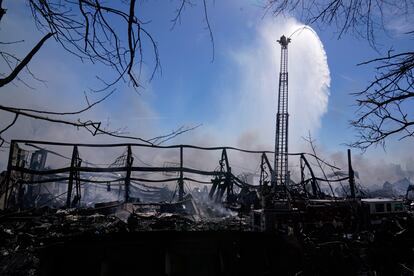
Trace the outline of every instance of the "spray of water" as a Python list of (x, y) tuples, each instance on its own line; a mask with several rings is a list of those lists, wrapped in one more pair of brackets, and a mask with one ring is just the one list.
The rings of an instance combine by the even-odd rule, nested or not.
[[(230, 109), (227, 101), (222, 111), (223, 128), (232, 141), (236, 141), (246, 133), (254, 133), (254, 140), (250, 144), (259, 144), (264, 145), (268, 148), (273, 148), (278, 87), (278, 74), (280, 59), (280, 47), (276, 41), (282, 34), (293, 36), (292, 42), (289, 46), (289, 131), (289, 145), (290, 151), (301, 151), (304, 147), (304, 143), (301, 137), (306, 136), (309, 130), (315, 135), (320, 127), (323, 115), (327, 112), (330, 82), (330, 74), (327, 62), (327, 57), (322, 44), (315, 32), (310, 27), (305, 26), (294, 19), (275, 19), (271, 18), (263, 21), (257, 28), (257, 34), (250, 45), (242, 46), (238, 49), (230, 51), (231, 65), (238, 74), (235, 80), (231, 80), (225, 89), (232, 98), (233, 102)], [(304, 33), (303, 30), (311, 30)]]

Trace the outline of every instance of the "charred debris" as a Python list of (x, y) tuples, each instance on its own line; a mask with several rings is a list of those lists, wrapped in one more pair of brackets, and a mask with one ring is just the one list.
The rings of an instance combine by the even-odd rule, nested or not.
[[(110, 144), (106, 145), (76, 144), (15, 140), (11, 144), (7, 171), (1, 172), (0, 255), (0, 275), (254, 275), (412, 275), (414, 267), (414, 227), (410, 196), (413, 190), (410, 185), (404, 198), (364, 198), (362, 190), (356, 183), (349, 152), (349, 165), (346, 171), (331, 165), (312, 154), (300, 153), (289, 155), (298, 160), (299, 173), (295, 181), (288, 171), (286, 184), (280, 185), (272, 179), (273, 171), (269, 157), (273, 153), (225, 147), (206, 148), (187, 145), (153, 146), (134, 144)], [(257, 163), (256, 174), (246, 174), (243, 169), (232, 164), (232, 157), (241, 157), (251, 163)], [(331, 171), (331, 178), (319, 177), (322, 167), (313, 168), (316, 159)], [(338, 196), (338, 189), (342, 190), (346, 196)], [(91, 154), (96, 154), (95, 161), (90, 161)], [(104, 164), (109, 155), (112, 161)], [(203, 161), (209, 155), (211, 162)]]

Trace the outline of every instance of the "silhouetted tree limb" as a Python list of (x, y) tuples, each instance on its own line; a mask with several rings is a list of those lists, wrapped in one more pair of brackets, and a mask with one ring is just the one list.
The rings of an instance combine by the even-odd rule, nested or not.
[(307, 24), (315, 24), (320, 23), (328, 26), (335, 25), (338, 31), (338, 38), (341, 38), (344, 33), (350, 32), (358, 36), (368, 40), (371, 46), (376, 47), (375, 40), (375, 35), (377, 31), (386, 31), (385, 22), (387, 13), (393, 12), (392, 17), (399, 18), (409, 16), (414, 4), (412, 0), (393, 0), (389, 1), (379, 0), (310, 0), (267, 0), (266, 9), (272, 12), (276, 15), (288, 13), (293, 13)]
[(62, 116), (69, 115), (77, 115), (83, 113), (104, 101), (112, 95), (115, 91), (116, 90), (113, 90), (105, 96), (98, 100), (90, 104), (88, 99), (87, 101), (87, 105), (85, 108), (75, 111), (65, 112), (45, 111), (47, 110), (35, 109), (19, 108), (7, 106), (9, 107), (7, 107), (0, 105), (0, 109), (2, 109), (6, 111), (11, 111), (16, 110), (24, 112), (28, 112), (37, 114), (56, 115)]
[(181, 127), (167, 134), (148, 139), (144, 139), (139, 137), (128, 135), (118, 130), (113, 131), (102, 127), (102, 122), (98, 121), (86, 120), (76, 119), (78, 120), (70, 120), (65, 117), (68, 115), (76, 115), (81, 114), (97, 105), (105, 100), (114, 93), (114, 90), (102, 98), (90, 104), (86, 107), (77, 111), (63, 112), (48, 111), (44, 110), (19, 108), (0, 105), (0, 110), (14, 114), (14, 118), (11, 123), (1, 130), (0, 129), (0, 148), (6, 140), (1, 137), (2, 134), (14, 125), (19, 117), (25, 117), (44, 121), (54, 123), (62, 124), (84, 129), (86, 130), (94, 136), (99, 135), (104, 135), (119, 138), (135, 140), (149, 144), (161, 144), (183, 133), (196, 129), (200, 125), (193, 127)]
[[(212, 29), (210, 22), (207, 5), (207, 1), (206, 0), (202, 0), (203, 15), (206, 28), (208, 32), (212, 49), (212, 53), (211, 62), (213, 62), (215, 57), (215, 46), (214, 37)], [(175, 13), (175, 17), (171, 20), (172, 22), (171, 30), (173, 30), (179, 21), (180, 22), (181, 22), (181, 18), (183, 13), (186, 6), (193, 7), (197, 6), (194, 3), (189, 0), (179, 0), (180, 3)]]
[(175, 28), (176, 24), (179, 22), (181, 22), (181, 17), (184, 10), (186, 6), (194, 7), (195, 6), (191, 1), (187, 0), (180, 0), (180, 3), (178, 8), (177, 8), (175, 13), (175, 17), (171, 20), (173, 24), (172, 23), (171, 30)]
[(6, 12), (6, 11), (2, 6), (3, 0), (0, 0), (0, 22), (2, 18)]
[[(115, 73), (115, 77), (109, 80), (96, 76), (103, 83), (103, 87), (93, 90), (97, 92), (109, 89), (120, 81), (130, 82), (134, 88), (141, 87), (140, 79), (144, 62), (144, 47), (152, 47), (153, 65), (150, 81), (160, 66), (158, 47), (151, 33), (147, 31), (145, 25), (149, 22), (143, 22), (136, 12), (136, 0), (123, 1), (81, 0), (26, 0), (32, 14), (35, 23), (39, 30), (47, 33), (23, 59), (18, 58), (15, 54), (0, 50), (0, 55), (10, 70), (9, 74), (0, 71), (0, 88), (16, 80), (31, 88), (18, 74), (24, 69), (35, 79), (41, 81), (29, 70), (28, 65), (33, 57), (42, 47), (45, 41), (52, 37), (67, 51), (84, 61), (89, 61), (94, 64), (99, 63), (110, 68)], [(90, 109), (108, 98), (113, 91), (100, 100), (90, 104), (86, 96), (87, 107), (78, 111), (68, 112), (60, 112), (22, 108), (0, 105), (0, 110), (15, 114), (13, 121), (0, 131), (1, 146), (5, 141), (1, 135), (15, 124), (19, 117), (25, 117), (55, 123), (64, 124), (86, 129), (93, 135), (103, 134), (114, 137), (138, 140), (142, 142), (159, 144), (188, 131), (199, 127), (181, 127), (168, 134), (148, 139), (127, 135), (118, 130), (111, 131), (101, 126), (101, 122), (89, 120), (70, 120), (65, 116), (80, 114)], [(187, 0), (179, 0), (180, 5), (176, 12), (175, 22), (180, 17), (185, 5), (193, 5)], [(213, 47), (213, 58), (214, 56), (214, 43), (211, 28), (208, 19), (206, 3), (203, 1), (206, 22)], [(6, 10), (1, 7), (4, 1), (0, 0), (0, 22)], [(0, 42), (0, 45), (17, 43), (21, 41), (13, 42)]]
[(214, 60), (215, 54), (215, 46), (213, 33), (211, 27), (209, 20), (208, 11), (207, 7), (206, 0), (203, 0), (204, 16), (208, 32), (209, 32), (210, 40), (212, 47), (212, 57), (211, 62), (215, 61)]
[(26, 56), (15, 68), (7, 77), (3, 78), (0, 79), (0, 87), (2, 87), (7, 84), (14, 80), (23, 68), (25, 68), (36, 53), (38, 52), (45, 42), (47, 40), (54, 35), (53, 33), (49, 33), (43, 37), (36, 45)]
[(351, 145), (358, 148), (365, 150), (370, 146), (379, 144), (385, 146), (386, 138), (393, 135), (398, 135), (400, 140), (409, 137), (414, 137), (414, 113), (413, 109), (414, 103), (414, 52), (399, 53), (393, 55), (389, 52), (388, 56), (361, 63), (360, 65), (372, 63), (377, 64), (376, 68), (378, 73), (368, 87), (362, 91), (354, 94), (357, 98), (359, 109), (357, 118), (350, 123), (358, 130), (358, 139)]
[[(64, 49), (83, 60), (88, 60), (93, 63), (100, 63), (111, 68), (118, 75), (111, 81), (105, 81), (103, 87), (97, 90), (101, 91), (109, 88), (127, 76), (134, 88), (140, 87), (141, 67), (144, 61), (143, 53), (144, 47), (144, 38), (152, 47), (154, 59), (154, 64), (150, 78), (152, 78), (159, 67), (160, 63), (157, 44), (152, 36), (145, 28), (146, 23), (141, 21), (135, 13), (136, 0), (117, 2), (119, 1), (110, 2), (98, 0), (66, 0), (62, 1), (52, 0), (28, 0), (36, 25), (41, 29), (55, 33), (55, 38)], [(135, 64), (139, 67), (138, 74), (135, 74)]]
[[(26, 0), (33, 16), (34, 22), (39, 29), (48, 33), (48, 39), (52, 33), (54, 38), (63, 48), (83, 61), (88, 60), (93, 63), (100, 63), (111, 68), (117, 74), (112, 80), (97, 78), (102, 80), (103, 86), (95, 91), (102, 91), (111, 87), (122, 80), (131, 82), (134, 88), (141, 87), (140, 80), (144, 58), (144, 47), (152, 47), (153, 67), (150, 76), (151, 80), (160, 66), (158, 47), (151, 33), (147, 31), (145, 25), (149, 22), (143, 22), (136, 13), (136, 0), (110, 2), (99, 0)], [(205, 24), (208, 30), (213, 51), (212, 60), (214, 59), (214, 39), (208, 15), (206, 0), (202, 0)], [(180, 5), (176, 11), (176, 15), (172, 21), (174, 26), (181, 15), (185, 6), (195, 6), (188, 0), (179, 0)], [(43, 45), (39, 44), (37, 50)], [(136, 66), (139, 70), (135, 73)]]
[[(319, 158), (315, 158), (318, 166), (323, 175), (323, 176), (327, 183), (331, 191), (332, 196), (335, 198), (335, 194), (332, 186), (323, 168), (322, 163)], [(312, 139), (310, 131), (309, 130), (308, 136), (307, 138), (301, 137), (307, 142), (308, 142), (312, 150), (312, 153), (316, 156), (318, 156), (316, 151), (316, 147), (314, 144), (315, 140)]]
[[(14, 80), (16, 80), (23, 84), (27, 87), (31, 89), (35, 89), (32, 87), (25, 81), (21, 78), (19, 76), (23, 67), (23, 65), (20, 69), (18, 66), (22, 64), (22, 60), (17, 57), (14, 55), (4, 51), (0, 51), (0, 55), (3, 60), (9, 69), (10, 71), (15, 73), (14, 79), (13, 79), (9, 82), (13, 83)], [(28, 64), (24, 66), (26, 73), (27, 73), (34, 79), (40, 82), (46, 83), (45, 82), (45, 81), (38, 78), (32, 72), (29, 68)], [(22, 41), (15, 41), (13, 42), (8, 42), (0, 43), (5, 45), (14, 44), (21, 42)], [(6, 76), (4, 80), (6, 82), (8, 77), (9, 78), (11, 73), (8, 75), (5, 73), (0, 73), (0, 76)], [(19, 71), (19, 73), (16, 72)]]
[(202, 125), (201, 124), (191, 127), (187, 127), (181, 126), (180, 128), (176, 129), (165, 135), (158, 136), (150, 139), (147, 141), (149, 142), (156, 145), (160, 145), (182, 134), (186, 132), (194, 130)]

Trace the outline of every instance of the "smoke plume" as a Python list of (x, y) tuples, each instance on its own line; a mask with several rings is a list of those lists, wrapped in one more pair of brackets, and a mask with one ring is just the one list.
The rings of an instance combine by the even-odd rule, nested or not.
[[(223, 128), (233, 142), (242, 139), (245, 145), (266, 145), (268, 149), (273, 149), (274, 145), (280, 59), (280, 46), (276, 41), (283, 35), (288, 36), (304, 25), (292, 18), (286, 19), (265, 19), (257, 28), (257, 35), (250, 45), (243, 45), (239, 48), (228, 51), (232, 61), (232, 65), (238, 76), (234, 82), (230, 81), (224, 91), (231, 95), (231, 99), (226, 100), (222, 110)], [(330, 81), (330, 74), (327, 62), (327, 58), (321, 42), (315, 33), (307, 28), (293, 34), (292, 41), (289, 45), (288, 69), (289, 73), (289, 151), (298, 151), (303, 148), (302, 136), (306, 136), (309, 131), (316, 134), (321, 125), (321, 118), (327, 111)], [(250, 136), (256, 141), (247, 141)]]

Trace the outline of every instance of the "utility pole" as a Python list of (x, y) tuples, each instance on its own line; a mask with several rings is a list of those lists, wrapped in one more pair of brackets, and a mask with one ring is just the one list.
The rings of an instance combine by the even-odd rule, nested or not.
[(281, 57), (280, 66), (279, 83), (278, 106), (276, 118), (275, 152), (274, 165), (274, 172), (272, 176), (272, 185), (274, 188), (279, 187), (284, 187), (285, 190), (288, 185), (288, 133), (288, 75), (288, 45), (292, 39), (287, 38), (283, 35), (277, 42), (281, 45)]

